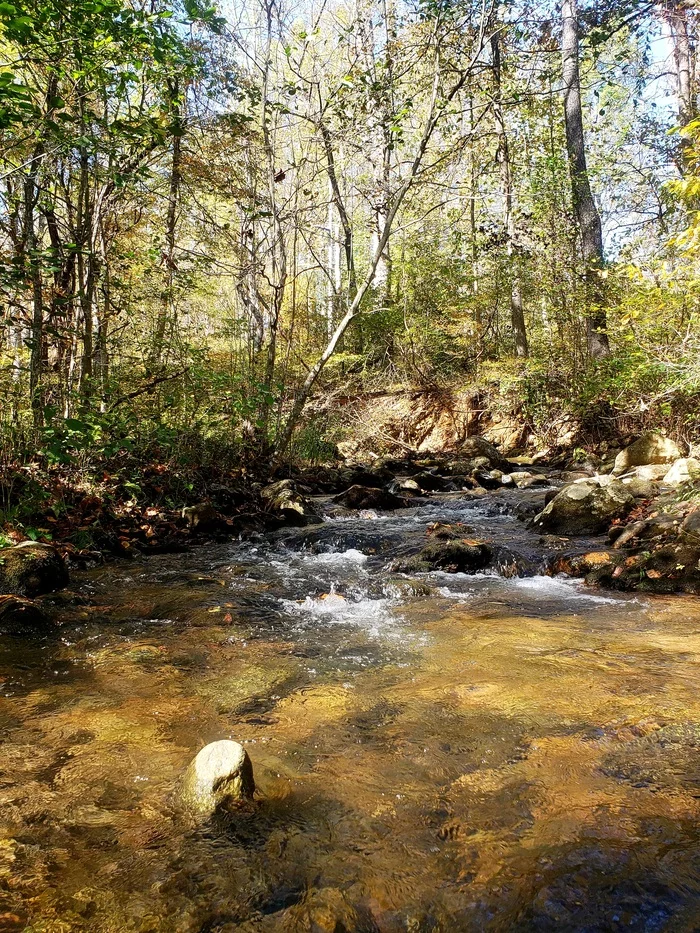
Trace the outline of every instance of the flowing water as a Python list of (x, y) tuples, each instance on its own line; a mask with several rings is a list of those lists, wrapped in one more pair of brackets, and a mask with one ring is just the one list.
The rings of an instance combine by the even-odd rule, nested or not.
[[(213, 933), (227, 931), (397, 931), (569, 930), (696, 931), (700, 924), (700, 600), (619, 596), (537, 573), (543, 547), (511, 513), (517, 494), (479, 498), (444, 496), (395, 516), (337, 517), (322, 526), (94, 570), (76, 580), (77, 597), (64, 598), (60, 635), (47, 639), (3, 639), (0, 645), (0, 823), (0, 930)], [(194, 754), (207, 742), (228, 737), (246, 743), (260, 790), (255, 804), (232, 818), (195, 826), (177, 806), (177, 781)], [(417, 550), (428, 522), (463, 521), (521, 557), (499, 575), (431, 575), (410, 579), (387, 572), (391, 557)]]

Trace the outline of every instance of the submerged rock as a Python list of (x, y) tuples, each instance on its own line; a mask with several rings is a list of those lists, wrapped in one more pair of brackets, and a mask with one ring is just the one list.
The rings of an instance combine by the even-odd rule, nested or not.
[(51, 626), (50, 619), (42, 609), (30, 600), (12, 595), (0, 595), (0, 634), (25, 634), (44, 631)]
[(0, 551), (0, 592), (19, 596), (33, 597), (66, 587), (69, 581), (69, 577), (65, 562), (55, 548), (50, 545), (33, 542), (23, 542), (22, 544)]
[(579, 481), (561, 490), (531, 522), (534, 528), (562, 535), (573, 535), (594, 534), (605, 531), (614, 520), (624, 517), (634, 507), (634, 498), (630, 491), (618, 480), (612, 479), (603, 486), (594, 480)]
[(549, 570), (552, 574), (564, 574), (577, 577), (586, 577), (590, 574), (599, 574), (603, 572), (612, 572), (623, 559), (621, 555), (605, 550), (600, 551), (591, 551), (583, 553), (557, 555), (550, 561)]
[(367, 509), (393, 510), (406, 507), (407, 503), (404, 499), (386, 490), (356, 485), (334, 498), (333, 502), (352, 510)]
[(428, 572), (435, 570), (441, 570), (452, 573), (473, 573), (487, 568), (493, 560), (494, 551), (487, 543), (464, 538), (460, 540), (441, 538), (430, 541), (417, 555), (396, 561), (392, 567), (393, 571), (405, 573)]
[(616, 457), (613, 469), (613, 475), (620, 475), (634, 467), (652, 464), (660, 464), (671, 463), (681, 457), (681, 452), (675, 442), (655, 432), (649, 432), (638, 439), (623, 450)]
[(252, 764), (246, 751), (240, 744), (230, 740), (220, 740), (205, 746), (197, 755), (184, 774), (181, 792), (182, 801), (190, 812), (201, 817), (211, 816), (219, 809), (233, 809), (241, 803), (252, 799), (255, 789)]

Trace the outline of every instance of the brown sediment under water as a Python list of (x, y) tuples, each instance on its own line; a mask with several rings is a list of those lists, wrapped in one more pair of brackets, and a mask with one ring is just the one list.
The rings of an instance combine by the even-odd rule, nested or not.
[[(393, 516), (329, 522), (315, 529), (98, 569), (76, 580), (77, 601), (63, 600), (59, 634), (45, 639), (5, 638), (0, 643), (0, 930), (63, 933), (285, 931), (481, 931), (485, 930), (692, 931), (700, 929), (700, 599), (621, 596), (540, 575), (516, 577), (431, 574), (409, 581), (387, 571), (389, 557), (415, 547), (429, 520), (461, 520), (536, 561), (537, 544), (514, 518), (506, 500), (462, 500), (452, 497)], [(201, 746), (222, 737), (244, 742), (254, 765), (258, 790), (255, 805), (235, 815), (196, 825), (177, 806), (178, 779)]]

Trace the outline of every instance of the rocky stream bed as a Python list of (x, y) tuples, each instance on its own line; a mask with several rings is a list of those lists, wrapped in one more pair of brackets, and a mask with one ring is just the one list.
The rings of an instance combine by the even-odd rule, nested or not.
[[(651, 502), (620, 481), (488, 461), (463, 472), (445, 464), (380, 465), (342, 477), (319, 470), (269, 489), (272, 526), (243, 540), (212, 541), (185, 554), (159, 554), (71, 572), (70, 587), (17, 609), (0, 641), (0, 930), (207, 933), (235, 931), (387, 931), (577, 930), (690, 931), (700, 927), (700, 602), (696, 597), (603, 589), (557, 572), (608, 574), (611, 584), (629, 590), (623, 562), (682, 543), (683, 510), (661, 531)], [(221, 738), (241, 741), (255, 767), (256, 799), (240, 810), (194, 821), (182, 807), (181, 778), (198, 749)], [(579, 483), (571, 502), (585, 503), (590, 522), (573, 537), (547, 525), (546, 505)], [(665, 579), (687, 587), (694, 577), (678, 561)], [(640, 523), (625, 549), (612, 545), (635, 521)], [(661, 540), (640, 546), (633, 539), (655, 529)], [(23, 596), (34, 596), (27, 563)], [(599, 514), (608, 498), (620, 514)], [(53, 554), (39, 554), (59, 574)]]

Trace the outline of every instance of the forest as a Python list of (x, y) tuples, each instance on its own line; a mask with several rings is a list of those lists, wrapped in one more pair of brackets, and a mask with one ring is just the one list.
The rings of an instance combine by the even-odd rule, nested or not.
[(128, 0), (37, 0), (0, 4), (4, 60), (0, 78), (2, 293), (0, 432), (5, 463), (39, 457), (46, 463), (94, 463), (121, 450), (160, 450), (165, 459), (320, 457), (350, 430), (333, 398), (406, 388), (478, 387), (541, 434), (555, 417), (566, 413), (595, 427), (662, 428), (689, 442), (697, 439), (700, 339), (697, 274), (698, 118), (695, 56), (697, 13), (690, 2), (469, 2), (463, 0), (285, 5), (275, 0), (212, 8), (198, 1), (133, 3)]

